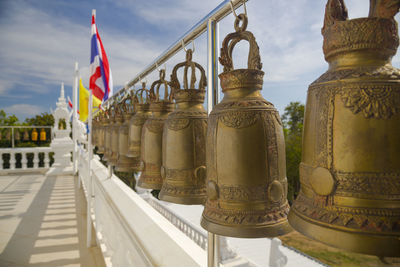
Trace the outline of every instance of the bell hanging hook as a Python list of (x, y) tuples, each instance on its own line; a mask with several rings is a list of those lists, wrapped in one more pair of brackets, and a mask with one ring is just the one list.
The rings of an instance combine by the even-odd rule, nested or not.
[[(181, 41), (182, 47), (185, 52), (187, 52), (187, 50), (185, 46), (184, 40), (182, 39)], [(196, 52), (195, 51), (195, 47), (194, 40), (192, 40), (192, 53)]]
[[(230, 3), (232, 12), (237, 19), (238, 17), (238, 15), (236, 13), (232, 0), (230, 0)], [(244, 13), (247, 17), (246, 1), (247, 0), (243, 0)]]

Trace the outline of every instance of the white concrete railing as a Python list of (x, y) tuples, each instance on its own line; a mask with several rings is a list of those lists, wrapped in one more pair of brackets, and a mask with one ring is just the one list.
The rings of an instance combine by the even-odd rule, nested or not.
[[(49, 153), (54, 151), (49, 147), (25, 147), (23, 148), (0, 148), (0, 172), (4, 173), (5, 172), (34, 171), (43, 171), (47, 170), (50, 166), (50, 158)], [(8, 168), (4, 168), (4, 163), (8, 163), (3, 161), (3, 155), (9, 155)], [(32, 162), (33, 166), (28, 166), (28, 154), (33, 154), (33, 158)], [(40, 160), (38, 155), (42, 153), (44, 154), (43, 159), (42, 165), (40, 165)], [(21, 158), (19, 162), (17, 160), (17, 154), (21, 154)], [(21, 167), (17, 167), (20, 163)]]
[(179, 229), (187, 236), (198, 245), (205, 250), (207, 247), (207, 235), (190, 222), (179, 216), (172, 211), (167, 207), (163, 205), (158, 201), (151, 195), (149, 195), (143, 198), (154, 208), (165, 217), (174, 225)]
[[(102, 250), (107, 266), (207, 266), (207, 255), (205, 251), (171, 223), (135, 192), (114, 175), (110, 179), (107, 168), (102, 165), (96, 157), (91, 161), (92, 171), (92, 179), (89, 178), (87, 153), (82, 148), (79, 153), (79, 174), (87, 199), (91, 197), (91, 213), (98, 243)], [(93, 196), (87, 195), (91, 191)], [(88, 190), (90, 185), (92, 190)]]

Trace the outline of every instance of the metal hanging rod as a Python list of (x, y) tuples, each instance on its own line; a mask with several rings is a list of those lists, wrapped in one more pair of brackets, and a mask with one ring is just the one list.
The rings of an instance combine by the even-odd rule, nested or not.
[(249, 0), (224, 0), (224, 1), (192, 27), (170, 46), (159, 56), (141, 72), (137, 75), (123, 87), (114, 94), (114, 95), (102, 104), (105, 105), (117, 97), (129, 88), (133, 86), (150, 73), (155, 70), (157, 66), (160, 66), (182, 49), (182, 42), (186, 44), (194, 40), (207, 30), (207, 24), (209, 20), (213, 20), (217, 22), (221, 20), (232, 12), (232, 5), (234, 10), (236, 9)]

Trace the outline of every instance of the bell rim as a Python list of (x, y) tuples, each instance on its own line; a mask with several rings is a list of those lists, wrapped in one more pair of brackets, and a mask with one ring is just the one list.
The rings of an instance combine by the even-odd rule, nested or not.
[[(348, 231), (331, 226), (332, 227), (326, 226), (311, 219), (303, 216), (296, 211), (291, 209), (288, 215), (289, 224), (298, 232), (312, 239), (336, 248), (353, 252), (384, 257), (400, 257), (400, 236), (365, 233), (352, 231)], [(324, 239), (319, 239), (315, 233), (320, 233), (323, 232)]]
[(179, 197), (168, 194), (166, 194), (162, 187), (162, 189), (159, 194), (159, 198), (160, 200), (168, 202), (177, 204), (190, 205), (202, 205), (205, 203), (206, 199), (206, 194), (202, 195), (198, 195), (194, 196), (195, 195), (190, 195), (183, 197), (181, 196)]
[(289, 225), (287, 218), (283, 221), (273, 224), (253, 225), (243, 226), (245, 225), (232, 226), (222, 225), (208, 219), (202, 215), (200, 225), (206, 230), (213, 233), (224, 236), (242, 238), (256, 238), (275, 237), (284, 235), (289, 233), (294, 229)]

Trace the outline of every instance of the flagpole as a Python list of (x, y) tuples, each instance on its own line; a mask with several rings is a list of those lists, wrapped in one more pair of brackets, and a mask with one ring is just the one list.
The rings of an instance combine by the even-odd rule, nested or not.
[(93, 196), (92, 198), (93, 190), (92, 183), (92, 178), (91, 163), (93, 155), (92, 142), (92, 115), (93, 97), (92, 92), (93, 91), (89, 90), (88, 117), (87, 121), (88, 125), (88, 145), (87, 143), (88, 151), (88, 184), (86, 185), (87, 195), (87, 247), (91, 247), (95, 244), (93, 244), (92, 233), (92, 225), (91, 214), (92, 202)]
[[(72, 131), (74, 147), (73, 148), (73, 171), (74, 175), (77, 174), (77, 161), (78, 163), (77, 156), (77, 128), (77, 109), (78, 103), (77, 105), (78, 91), (78, 74), (79, 76), (78, 62), (75, 62), (74, 80), (73, 83), (73, 121), (72, 119), (73, 124)], [(78, 185), (80, 188), (80, 180), (79, 178)]]

